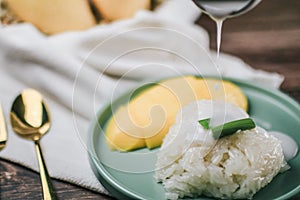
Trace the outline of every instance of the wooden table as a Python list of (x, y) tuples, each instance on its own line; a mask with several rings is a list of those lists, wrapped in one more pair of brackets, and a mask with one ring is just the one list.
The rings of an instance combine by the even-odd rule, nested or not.
[[(273, 72), (277, 72), (285, 76), (285, 80), (281, 88), (282, 91), (288, 94), (300, 102), (300, 5), (300, 1), (296, 0), (282, 1), (284, 0), (264, 0), (259, 6), (252, 11), (242, 16), (226, 21), (224, 25), (223, 36), (222, 51), (228, 53), (238, 56), (255, 68)], [(0, 159), (0, 199), (42, 199), (41, 188), (38, 174), (19, 165)], [(110, 197), (104, 196), (74, 185), (60, 181), (54, 180), (54, 186), (60, 199), (111, 199)], [(211, 48), (216, 49), (216, 32), (215, 24), (204, 15), (196, 22), (208, 30), (211, 36)]]

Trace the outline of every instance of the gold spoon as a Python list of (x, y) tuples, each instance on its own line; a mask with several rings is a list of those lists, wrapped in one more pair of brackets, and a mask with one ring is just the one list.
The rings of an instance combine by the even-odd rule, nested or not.
[(0, 151), (5, 147), (7, 139), (7, 133), (6, 129), (5, 120), (2, 109), (1, 102), (0, 105)]
[(56, 198), (44, 160), (40, 146), (39, 142), (42, 136), (46, 134), (50, 128), (50, 118), (48, 109), (40, 93), (32, 89), (25, 89), (15, 100), (13, 103), (10, 114), (11, 124), (14, 131), (20, 136), (26, 139), (34, 141), (37, 155), (43, 192), (43, 196), (45, 200), (52, 200)]

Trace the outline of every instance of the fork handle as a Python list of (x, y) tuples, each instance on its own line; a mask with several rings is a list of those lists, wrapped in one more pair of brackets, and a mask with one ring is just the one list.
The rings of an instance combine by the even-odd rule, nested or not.
[(41, 149), (39, 141), (35, 141), (35, 147), (38, 161), (40, 174), (40, 178), (42, 185), (43, 195), (43, 199), (46, 200), (56, 200), (57, 198), (55, 192), (54, 192), (52, 184), (46, 167)]

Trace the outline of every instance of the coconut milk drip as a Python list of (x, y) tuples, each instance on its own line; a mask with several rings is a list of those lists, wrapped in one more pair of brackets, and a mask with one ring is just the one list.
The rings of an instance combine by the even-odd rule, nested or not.
[(225, 20), (221, 19), (216, 19), (218, 20), (215, 20), (217, 27), (217, 59), (219, 58), (220, 52), (221, 43), (222, 29), (223, 21)]
[(213, 20), (216, 22), (217, 28), (217, 58), (219, 58), (220, 49), (221, 45), (222, 33), (222, 25), (225, 19), (228, 18), (240, 15), (250, 10), (258, 4), (261, 0), (193, 0), (197, 6)]

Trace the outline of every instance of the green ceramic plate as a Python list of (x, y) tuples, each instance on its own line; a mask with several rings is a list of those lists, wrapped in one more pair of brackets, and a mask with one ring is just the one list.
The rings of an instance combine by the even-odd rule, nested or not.
[[(131, 152), (123, 153), (110, 151), (105, 142), (105, 136), (103, 132), (107, 121), (110, 117), (113, 109), (127, 102), (131, 93), (129, 92), (112, 103), (99, 112), (97, 118), (92, 122), (89, 133), (89, 141), (88, 145), (90, 162), (95, 174), (104, 187), (114, 196), (119, 199), (152, 199), (154, 200), (165, 199), (165, 192), (161, 184), (156, 183), (153, 177), (156, 158), (157, 149), (151, 150), (143, 149)], [(281, 131), (293, 137), (300, 144), (300, 108), (299, 104), (286, 95), (277, 90), (263, 88), (244, 82), (232, 79), (228, 79), (241, 87), (248, 97), (250, 114), (258, 124), (268, 130)], [(300, 153), (294, 159), (289, 162), (292, 169), (284, 173), (277, 175), (273, 181), (254, 196), (253, 200), (280, 199), (287, 199), (296, 195), (299, 197), (300, 189)], [(198, 199), (211, 199), (206, 197), (202, 197)], [(140, 90), (144, 90), (143, 86)]]

